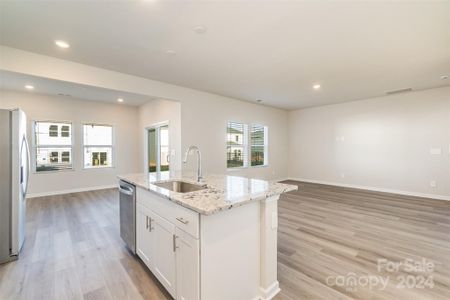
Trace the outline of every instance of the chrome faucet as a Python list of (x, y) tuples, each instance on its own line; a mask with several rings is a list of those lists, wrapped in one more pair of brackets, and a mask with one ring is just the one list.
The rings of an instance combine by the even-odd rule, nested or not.
[(189, 154), (191, 151), (191, 150), (195, 150), (197, 154), (197, 181), (200, 182), (202, 178), (203, 180), (202, 173), (201, 154), (200, 150), (197, 146), (191, 145), (193, 146), (189, 146), (185, 153), (185, 156), (183, 162), (185, 164), (187, 163), (187, 159)]

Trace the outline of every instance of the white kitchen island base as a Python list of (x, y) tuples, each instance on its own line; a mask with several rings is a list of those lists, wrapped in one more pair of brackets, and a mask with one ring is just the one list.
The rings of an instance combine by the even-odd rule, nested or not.
[(270, 299), (279, 292), (277, 277), (277, 202), (279, 195), (267, 199), (209, 216), (201, 216), (201, 299)]
[[(278, 220), (277, 207), (280, 194), (296, 189), (298, 187), (283, 184), (231, 176), (224, 176), (211, 179), (202, 185), (197, 192), (177, 193), (156, 186), (143, 175), (127, 175), (119, 178), (136, 185), (136, 250), (137, 254), (160, 282), (175, 299), (190, 300), (238, 300), (271, 299), (280, 291), (277, 279), (277, 236)], [(187, 179), (176, 179), (183, 182)]]

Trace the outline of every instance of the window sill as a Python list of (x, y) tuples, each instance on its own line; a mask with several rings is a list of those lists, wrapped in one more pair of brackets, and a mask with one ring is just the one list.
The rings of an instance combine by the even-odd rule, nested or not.
[(250, 169), (265, 168), (269, 167), (269, 165), (267, 164), (265, 165), (249, 166), (245, 167), (241, 167), (227, 168), (227, 171), (234, 171)]
[(76, 170), (74, 168), (70, 168), (70, 169), (53, 170), (44, 171), (40, 171), (34, 170), (33, 169), (32, 174), (49, 174), (53, 173), (68, 172), (72, 172)]
[(235, 167), (231, 168), (227, 168), (227, 171), (235, 171), (248, 169), (250, 167)]
[(83, 170), (88, 170), (103, 169), (113, 169), (116, 167), (112, 166), (97, 166), (93, 167), (83, 167)]
[(267, 164), (263, 165), (259, 165), (249, 167), (251, 168), (265, 168), (270, 166)]

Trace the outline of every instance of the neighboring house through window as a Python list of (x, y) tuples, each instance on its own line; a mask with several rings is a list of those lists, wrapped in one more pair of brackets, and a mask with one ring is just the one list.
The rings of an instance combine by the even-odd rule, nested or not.
[(84, 167), (86, 168), (113, 167), (113, 127), (109, 125), (84, 124), (83, 127), (84, 156)]
[(64, 170), (65, 169), (73, 169), (72, 158), (72, 124), (63, 122), (37, 121), (34, 124), (34, 137), (33, 150), (35, 161), (35, 172)]
[(263, 125), (253, 124), (250, 127), (250, 139), (248, 132), (248, 125), (243, 123), (233, 122), (228, 122), (227, 127), (227, 169), (245, 167), (249, 165), (252, 167), (268, 165), (268, 127)]
[(248, 137), (247, 131), (248, 129), (246, 124), (234, 122), (228, 122), (227, 129), (227, 168), (232, 168), (247, 167), (247, 135)]

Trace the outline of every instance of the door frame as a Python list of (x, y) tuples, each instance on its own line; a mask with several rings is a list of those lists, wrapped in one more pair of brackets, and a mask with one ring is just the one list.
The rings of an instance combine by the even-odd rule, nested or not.
[[(167, 126), (169, 130), (169, 140), (168, 144), (169, 152), (169, 156), (171, 156), (171, 150), (170, 145), (171, 141), (170, 134), (170, 123), (167, 119), (167, 121), (157, 122), (145, 127), (144, 130), (144, 166), (145, 174), (149, 174), (150, 173), (148, 168), (149, 166), (149, 161), (148, 154), (149, 150), (148, 143), (149, 143), (148, 134), (149, 130), (154, 129), (156, 130), (157, 138), (157, 149), (160, 149), (160, 131), (157, 129), (162, 127)], [(160, 163), (161, 159), (160, 155), (160, 151), (158, 151), (156, 159), (157, 161), (157, 169), (156, 173), (160, 173), (161, 172), (160, 167)], [(170, 166), (172, 164), (169, 160), (169, 174), (171, 170)]]

